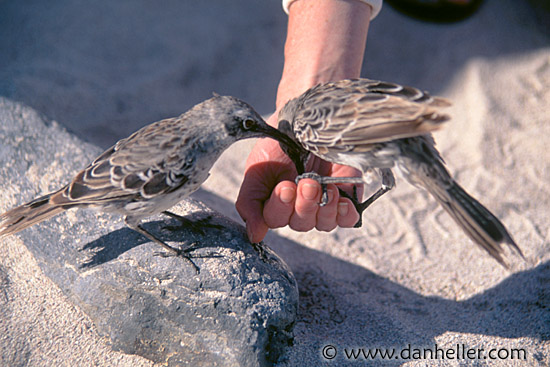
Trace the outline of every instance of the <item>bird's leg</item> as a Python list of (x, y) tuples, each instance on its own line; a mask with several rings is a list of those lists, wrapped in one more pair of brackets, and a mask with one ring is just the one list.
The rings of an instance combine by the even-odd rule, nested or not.
[(297, 185), (299, 181), (303, 179), (308, 178), (312, 179), (316, 181), (321, 185), (322, 191), (322, 195), (321, 199), (320, 206), (325, 206), (328, 202), (328, 194), (326, 184), (339, 184), (343, 183), (354, 184), (363, 184), (363, 179), (360, 177), (338, 177), (322, 176), (314, 172), (307, 172), (296, 177), (295, 181)]
[[(167, 244), (163, 241), (159, 239), (152, 234), (146, 230), (139, 224), (135, 225), (134, 224), (126, 223), (131, 229), (141, 234), (153, 242), (154, 242), (161, 246), (175, 256), (180, 256), (188, 261), (194, 268), (197, 273), (201, 272), (196, 264), (192, 261), (190, 256), (186, 254), (187, 250), (177, 249)], [(161, 256), (167, 256), (165, 254)]]
[(364, 202), (360, 203), (358, 199), (356, 190), (356, 186), (353, 187), (353, 197), (351, 197), (345, 192), (340, 189), (340, 194), (341, 196), (349, 198), (354, 206), (360, 217), (358, 221), (354, 226), (354, 228), (360, 228), (362, 225), (362, 214), (370, 205), (384, 194), (389, 191), (395, 187), (395, 179), (391, 170), (386, 168), (380, 170), (382, 181), (382, 187), (378, 190), (366, 200)]
[[(386, 168), (384, 169), (380, 169), (380, 172), (382, 180), (382, 187), (378, 190), (366, 200), (362, 203), (358, 203), (356, 208), (360, 215), (365, 210), (376, 200), (381, 197), (381, 196), (395, 187), (395, 179), (391, 170)], [(357, 201), (357, 195), (354, 189), (354, 196)]]
[[(211, 216), (206, 217), (206, 218), (195, 221), (193, 221), (187, 218), (171, 212), (167, 211), (163, 211), (162, 213), (168, 216), (177, 220), (181, 223), (181, 226), (186, 227), (197, 233), (201, 235), (206, 235), (202, 227), (218, 228), (223, 228), (223, 226), (208, 222), (211, 218)], [(177, 226), (165, 226), (166, 229), (171, 230), (175, 230), (181, 228)]]

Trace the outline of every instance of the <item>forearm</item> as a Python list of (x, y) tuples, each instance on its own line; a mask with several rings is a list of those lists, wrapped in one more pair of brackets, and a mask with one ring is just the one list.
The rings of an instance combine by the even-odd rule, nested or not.
[(371, 16), (371, 6), (357, 0), (297, 0), (290, 5), (289, 12), (289, 18), (285, 51), (285, 62), (282, 76), (278, 89), (276, 105), (278, 111), (289, 99), (295, 97), (317, 83), (348, 78), (359, 77), (365, 49), (368, 27)]

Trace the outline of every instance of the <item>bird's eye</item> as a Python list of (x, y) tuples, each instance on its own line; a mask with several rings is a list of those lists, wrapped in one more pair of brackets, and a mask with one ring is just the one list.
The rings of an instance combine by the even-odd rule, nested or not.
[(243, 122), (243, 127), (245, 130), (249, 130), (257, 123), (254, 120), (250, 119), (245, 119)]

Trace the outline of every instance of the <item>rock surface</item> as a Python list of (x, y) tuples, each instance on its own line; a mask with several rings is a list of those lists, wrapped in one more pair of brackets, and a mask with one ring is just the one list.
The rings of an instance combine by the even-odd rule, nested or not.
[[(192, 245), (197, 248), (190, 252), (200, 272), (181, 257), (154, 256), (154, 252), (163, 253), (162, 249), (126, 227), (118, 217), (99, 213), (92, 210), (72, 210), (23, 231), (16, 235), (34, 257), (42, 270), (72, 302), (89, 316), (100, 335), (104, 336), (112, 348), (172, 366), (188, 364), (195, 366), (267, 365), (277, 360), (292, 340), (292, 329), (296, 318), (298, 295), (295, 279), (285, 263), (265, 245), (251, 246), (242, 227), (198, 202), (189, 199), (175, 207), (176, 212), (192, 219), (205, 218), (204, 235), (184, 228), (166, 229), (166, 225), (178, 226), (179, 222), (165, 217), (154, 218), (144, 226), (176, 246)], [(0, 137), (0, 165), (3, 209), (60, 187), (99, 152), (97, 148), (83, 143), (53, 122), (46, 122), (31, 109), (0, 98)], [(4, 289), (10, 280), (5, 271), (0, 271), (0, 289)], [(3, 337), (16, 337), (4, 329)]]

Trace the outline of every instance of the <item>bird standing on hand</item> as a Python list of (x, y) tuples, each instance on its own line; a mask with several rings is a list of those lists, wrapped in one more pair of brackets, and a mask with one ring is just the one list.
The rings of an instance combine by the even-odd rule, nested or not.
[[(414, 186), (424, 188), (437, 200), (469, 237), (505, 267), (502, 244), (507, 244), (523, 257), (521, 251), (500, 221), (480, 203), (468, 194), (456, 183), (447, 170), (431, 136), (431, 132), (439, 129), (449, 116), (440, 112), (441, 108), (451, 105), (445, 98), (434, 97), (415, 88), (401, 86), (397, 84), (364, 79), (351, 79), (317, 85), (286, 104), (278, 115), (278, 128), (301, 145), (297, 149), (292, 145), (281, 146), (296, 165), (299, 175), (297, 179), (313, 178), (324, 186), (330, 183), (369, 183), (374, 169), (382, 178), (382, 187), (363, 203), (359, 203), (356, 198), (351, 198), (360, 215), (374, 201), (395, 186), (395, 180), (391, 170), (395, 165), (402, 175)], [(304, 173), (309, 152), (327, 161), (356, 168), (363, 173), (363, 177), (321, 177), (314, 173)]]
[(142, 219), (161, 212), (184, 221), (186, 220), (166, 210), (197, 190), (209, 175), (209, 171), (221, 154), (233, 143), (242, 139), (262, 137), (271, 137), (284, 143), (295, 144), (291, 139), (268, 125), (248, 104), (233, 97), (217, 95), (199, 104), (180, 116), (153, 123), (139, 130), (127, 138), (121, 140), (94, 160), (89, 166), (77, 174), (69, 184), (59, 190), (22, 205), (0, 215), (0, 237), (13, 234), (71, 208), (91, 207), (106, 212), (113, 212), (123, 215), (127, 226), (175, 254), (185, 256), (181, 250), (170, 246), (147, 231), (140, 224)]

